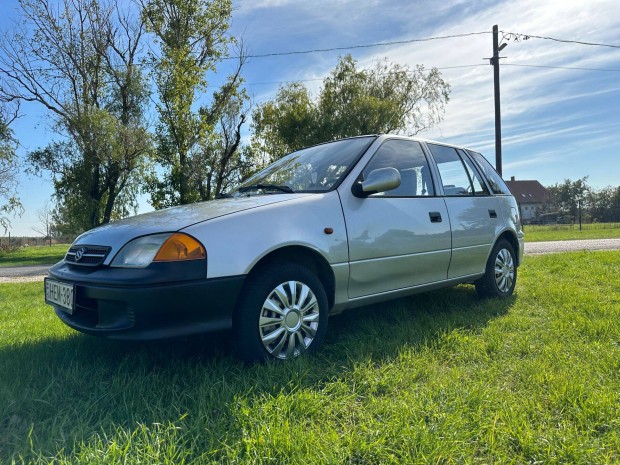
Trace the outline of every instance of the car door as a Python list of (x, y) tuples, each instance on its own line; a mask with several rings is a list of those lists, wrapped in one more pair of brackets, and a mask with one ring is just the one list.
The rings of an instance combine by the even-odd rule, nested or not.
[(388, 139), (379, 148), (361, 174), (361, 181), (374, 169), (389, 167), (397, 169), (401, 177), (401, 185), (393, 190), (374, 194), (364, 198), (356, 197), (350, 191), (341, 193), (349, 243), (350, 275), (348, 292), (351, 299), (434, 282), (445, 280), (450, 260), (451, 237), (447, 210), (443, 199), (436, 196), (428, 161), (419, 143), (415, 141), (399, 139)]
[(449, 215), (452, 233), (452, 257), (448, 272), (448, 278), (456, 278), (479, 274), (484, 272), (487, 259), (502, 223), (501, 210), (497, 198), (491, 195), (479, 175), (473, 163), (463, 151), (451, 147), (430, 143), (426, 143), (437, 166), (440, 177), (445, 201)]

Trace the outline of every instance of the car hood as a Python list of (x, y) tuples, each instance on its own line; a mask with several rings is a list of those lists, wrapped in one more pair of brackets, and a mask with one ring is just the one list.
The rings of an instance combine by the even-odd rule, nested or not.
[(180, 231), (190, 226), (216, 218), (242, 211), (282, 202), (288, 202), (311, 194), (273, 194), (247, 197), (214, 200), (160, 210), (139, 215), (110, 223), (85, 232), (76, 239), (73, 245), (96, 245), (113, 247), (105, 262), (109, 262), (119, 249), (130, 240), (142, 236), (155, 233)]

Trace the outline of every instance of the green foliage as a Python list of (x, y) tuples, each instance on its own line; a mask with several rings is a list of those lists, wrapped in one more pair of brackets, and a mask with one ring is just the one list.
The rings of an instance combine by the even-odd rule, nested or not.
[(237, 164), (239, 156), (236, 152), (240, 141), (240, 128), (245, 119), (244, 105), (248, 97), (240, 88), (243, 59), (239, 61), (238, 68), (221, 88), (214, 91), (210, 102), (196, 109), (195, 104), (199, 96), (210, 91), (207, 76), (209, 72), (215, 72), (217, 63), (228, 53), (228, 47), (236, 41), (227, 35), (232, 13), (232, 0), (142, 0), (143, 16), (159, 50), (151, 55), (153, 77), (158, 91), (159, 101), (157, 108), (160, 118), (157, 128), (157, 161), (164, 169), (164, 177), (160, 178), (153, 174), (149, 179), (146, 189), (151, 195), (151, 203), (157, 208), (209, 199), (223, 185)]
[[(106, 223), (111, 220), (123, 218), (137, 211), (137, 196), (142, 176), (150, 170), (147, 158), (140, 156), (127, 156), (127, 151), (134, 149), (148, 153), (150, 137), (144, 129), (131, 130), (121, 124), (119, 120), (102, 111), (100, 126), (92, 132), (100, 137), (101, 149), (97, 155), (105, 164), (91, 163), (91, 159), (83, 157), (83, 152), (73, 142), (53, 142), (45, 148), (30, 153), (28, 157), (34, 173), (40, 174), (44, 171), (50, 171), (55, 191), (56, 206), (53, 212), (54, 234), (74, 236), (93, 227), (93, 211), (97, 214), (97, 224)], [(102, 193), (98, 199), (88, 194), (94, 191)], [(114, 196), (114, 201), (110, 201), (110, 196)], [(97, 170), (96, 176), (91, 175)]]
[(10, 224), (10, 219), (8, 215), (21, 213), (23, 209), (20, 202), (15, 193), (16, 183), (17, 185), (18, 162), (15, 150), (17, 145), (13, 137), (9, 124), (16, 115), (10, 116), (7, 108), (3, 106), (0, 110), (0, 228), (3, 228), (5, 232)]
[(273, 159), (303, 147), (335, 139), (366, 134), (397, 132), (415, 134), (437, 124), (442, 118), (445, 105), (449, 99), (449, 86), (436, 68), (426, 73), (424, 67), (419, 65), (414, 69), (384, 61), (377, 62), (371, 69), (359, 70), (356, 62), (349, 54), (340, 59), (336, 67), (326, 79), (317, 99), (312, 98), (307, 88), (301, 83), (293, 83), (279, 89), (275, 99), (258, 106), (253, 114), (253, 147), (256, 151), (269, 154)]
[(580, 207), (583, 221), (594, 222), (620, 222), (620, 187), (608, 187), (601, 189), (594, 189), (587, 183), (587, 176), (575, 181), (567, 179), (560, 183), (547, 187), (551, 195), (551, 204), (538, 212), (539, 215), (550, 212), (556, 213), (566, 222), (575, 223), (579, 221)]
[(615, 187), (608, 187), (598, 190), (591, 189), (588, 193), (587, 198), (588, 211), (591, 221), (602, 222), (620, 222), (620, 186)]
[(227, 334), (187, 340), (138, 343), (100, 339), (76, 333), (62, 324), (42, 299), (42, 283), (0, 284), (0, 463), (92, 463), (260, 464), (275, 463), (333, 464), (524, 463), (567, 464), (620, 463), (620, 286), (615, 277), (620, 271), (620, 252), (582, 253), (530, 257), (523, 263), (515, 297), (504, 301), (478, 299), (471, 286), (461, 286), (349, 311), (331, 319), (326, 344), (316, 357), (247, 367), (230, 356), (232, 346)]
[(554, 207), (559, 214), (574, 222), (577, 218), (579, 205), (579, 202), (583, 202), (582, 208), (584, 207), (587, 194), (590, 190), (590, 186), (587, 184), (587, 176), (580, 179), (573, 181), (566, 179), (561, 183), (557, 183), (547, 188), (552, 196)]
[(0, 89), (6, 99), (35, 101), (46, 108), (53, 117), (55, 128), (66, 137), (62, 142), (55, 142), (30, 154), (31, 171), (37, 174), (50, 173), (54, 183), (58, 218), (62, 227), (74, 233), (108, 222), (116, 216), (126, 214), (135, 203), (137, 192), (137, 170), (144, 168), (151, 144), (143, 117), (149, 90), (135, 59), (139, 56), (143, 25), (134, 22), (130, 12), (116, 0), (101, 2), (97, 0), (61, 0), (59, 5), (42, 0), (20, 0), (21, 25), (0, 41), (0, 71), (6, 77), (8, 84)]

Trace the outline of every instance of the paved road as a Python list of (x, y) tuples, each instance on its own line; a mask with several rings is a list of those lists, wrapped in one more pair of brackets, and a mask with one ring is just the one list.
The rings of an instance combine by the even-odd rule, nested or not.
[(38, 266), (25, 265), (27, 266), (5, 267), (0, 267), (0, 283), (4, 282), (31, 281), (42, 281), (43, 277), (47, 276), (47, 270), (52, 265)]
[[(530, 255), (587, 250), (620, 250), (620, 238), (616, 239), (577, 240), (569, 241), (556, 241), (525, 243), (525, 254)], [(0, 282), (35, 281), (41, 281), (46, 274), (49, 266), (30, 266), (8, 267), (0, 267)]]
[(588, 250), (594, 251), (597, 250), (620, 250), (620, 238), (614, 239), (601, 239), (583, 240), (561, 241), (538, 242), (526, 243), (525, 246), (525, 254), (540, 254)]

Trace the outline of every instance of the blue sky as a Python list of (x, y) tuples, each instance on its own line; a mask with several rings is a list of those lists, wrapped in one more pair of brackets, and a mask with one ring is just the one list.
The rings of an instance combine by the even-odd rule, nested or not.
[[(518, 179), (538, 179), (543, 185), (589, 176), (590, 185), (599, 188), (620, 183), (620, 49), (570, 44), (532, 38), (518, 42), (511, 41), (502, 53), (501, 75), (504, 178), (514, 176)], [(616, 0), (588, 1), (542, 1), (538, 0), (476, 1), (321, 0), (256, 0), (235, 2), (232, 33), (242, 37), (250, 54), (329, 48), (488, 31), (496, 24), (503, 31), (581, 41), (620, 45), (620, 3)], [(350, 50), (363, 68), (384, 57), (392, 62), (413, 67), (417, 64), (439, 68), (451, 86), (451, 96), (442, 124), (419, 136), (468, 146), (480, 151), (494, 163), (494, 116), (492, 68), (484, 58), (491, 56), (491, 34)], [(345, 51), (250, 59), (244, 72), (248, 90), (257, 104), (275, 96), (280, 82), (302, 80), (316, 93), (325, 77)], [(18, 192), (26, 209), (24, 216), (13, 221), (12, 235), (33, 235), (32, 227), (37, 225), (36, 212), (53, 193), (50, 181), (21, 175)], [(20, 154), (35, 149), (58, 137), (51, 128), (51, 122), (41, 108), (25, 104), (22, 118), (15, 124), (14, 130), (22, 145)], [(15, 17), (16, 0), (0, 0), (5, 14), (0, 19), (0, 28), (5, 29)], [(224, 81), (226, 63), (211, 80), (214, 84)], [(588, 71), (556, 68), (597, 68), (617, 71)], [(142, 202), (141, 212), (150, 208)], [(542, 68), (521, 65), (556, 67)]]

